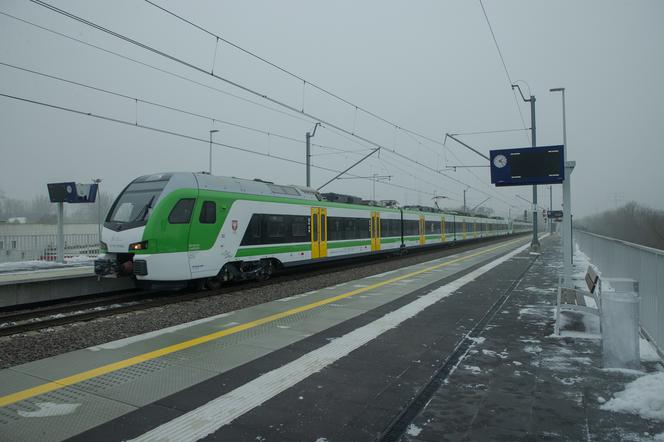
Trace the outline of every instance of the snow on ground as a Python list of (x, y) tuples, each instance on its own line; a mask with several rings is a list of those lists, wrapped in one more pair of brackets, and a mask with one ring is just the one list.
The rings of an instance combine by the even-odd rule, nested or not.
[(640, 360), (648, 362), (653, 362), (660, 361), (660, 358), (657, 352), (650, 342), (649, 343), (646, 339), (640, 338)]
[(410, 424), (407, 428), (406, 433), (411, 436), (417, 436), (421, 433), (422, 429), (419, 427), (413, 424)]
[(37, 260), (0, 263), (0, 273), (6, 273), (37, 270), (61, 268), (64, 267), (89, 266), (93, 265), (96, 258), (83, 255), (74, 257), (66, 258), (64, 264), (53, 261), (45, 261)]
[(664, 372), (657, 372), (642, 376), (626, 385), (624, 390), (615, 394), (613, 398), (601, 406), (601, 409), (610, 411), (634, 414), (637, 414), (643, 418), (664, 421)]

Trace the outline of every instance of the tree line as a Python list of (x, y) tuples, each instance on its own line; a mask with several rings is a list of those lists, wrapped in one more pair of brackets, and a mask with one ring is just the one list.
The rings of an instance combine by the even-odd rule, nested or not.
[(598, 214), (582, 218), (574, 223), (576, 228), (598, 234), (646, 246), (664, 250), (664, 211), (640, 205), (635, 202), (630, 202), (624, 206), (613, 210), (609, 210)]
[[(12, 218), (25, 218), (28, 223), (53, 224), (57, 224), (57, 204), (50, 202), (48, 196), (44, 195), (39, 195), (34, 197), (30, 200), (24, 200), (8, 197), (4, 191), (0, 190), (0, 222), (6, 222)], [(65, 203), (65, 223), (97, 223), (98, 217), (98, 204), (101, 204), (101, 215), (103, 221), (116, 197), (112, 194), (101, 191), (97, 197), (98, 201), (94, 203), (70, 204)]]

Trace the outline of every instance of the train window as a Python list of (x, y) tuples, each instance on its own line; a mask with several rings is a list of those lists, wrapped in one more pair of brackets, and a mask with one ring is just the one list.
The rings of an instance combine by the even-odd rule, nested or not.
[(216, 224), (216, 203), (211, 201), (205, 201), (203, 204), (200, 212), (199, 221), (202, 224)]
[(267, 215), (267, 235), (269, 239), (273, 240), (277, 238), (284, 238), (287, 232), (286, 225), (286, 221), (284, 216), (274, 215)]
[(303, 216), (294, 216), (292, 217), (291, 231), (294, 242), (301, 238), (307, 239), (308, 235), (308, 218)]
[(381, 227), (381, 237), (389, 237), (400, 236), (401, 232), (400, 225), (400, 221), (393, 219), (380, 219)]
[(168, 218), (169, 223), (174, 224), (186, 224), (190, 222), (193, 210), (195, 199), (191, 198), (186, 198), (178, 201), (171, 211)]
[(404, 234), (407, 235), (418, 235), (419, 233), (419, 221), (417, 220), (404, 220)]

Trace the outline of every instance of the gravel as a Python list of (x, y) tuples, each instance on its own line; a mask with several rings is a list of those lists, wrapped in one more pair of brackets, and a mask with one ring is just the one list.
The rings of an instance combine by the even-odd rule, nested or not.
[[(128, 337), (243, 308), (377, 274), (446, 256), (477, 247), (476, 243), (458, 247), (438, 249), (397, 258), (393, 257), (341, 267), (332, 272), (319, 272), (305, 273), (302, 278), (280, 282), (277, 277), (272, 284), (144, 310), (97, 319), (89, 322), (72, 324), (6, 337), (0, 338), (0, 369)], [(481, 242), (481, 245), (502, 241), (495, 239)]]

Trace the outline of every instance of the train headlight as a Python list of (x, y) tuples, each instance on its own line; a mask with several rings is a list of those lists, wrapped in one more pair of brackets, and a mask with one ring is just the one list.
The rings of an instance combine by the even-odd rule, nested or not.
[(129, 245), (129, 251), (133, 251), (144, 250), (148, 248), (148, 241), (146, 240), (147, 241), (142, 241), (137, 243), (133, 243)]

